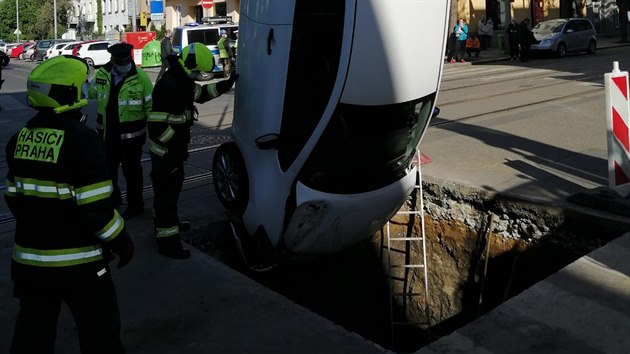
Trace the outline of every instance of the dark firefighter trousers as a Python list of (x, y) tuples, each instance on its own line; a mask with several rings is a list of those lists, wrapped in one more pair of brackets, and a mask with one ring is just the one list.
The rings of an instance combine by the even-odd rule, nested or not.
[(108, 166), (114, 189), (112, 197), (115, 206), (122, 204), (121, 191), (118, 184), (118, 169), (122, 165), (122, 172), (126, 182), (128, 207), (140, 209), (144, 207), (143, 194), (143, 173), (141, 163), (143, 140), (137, 139), (126, 139), (128, 140), (109, 141), (105, 141), (105, 144)]
[(20, 300), (20, 310), (17, 317), (11, 350), (11, 354), (43, 354), (54, 353), (58, 319), (62, 302), (66, 303), (70, 310), (77, 326), (81, 352), (85, 354), (114, 354), (125, 353), (120, 338), (121, 322), (115, 289), (109, 271), (100, 277), (96, 276), (84, 281), (70, 284), (34, 285), (15, 283), (14, 296)]
[[(168, 154), (164, 156), (159, 156), (151, 153), (152, 167), (151, 177), (154, 190), (154, 225), (156, 229), (156, 237), (158, 237), (158, 243), (160, 238), (157, 231), (161, 229), (177, 228), (179, 223), (178, 210), (178, 200), (182, 189), (184, 178), (184, 161), (176, 156)], [(179, 232), (170, 236), (179, 238)]]

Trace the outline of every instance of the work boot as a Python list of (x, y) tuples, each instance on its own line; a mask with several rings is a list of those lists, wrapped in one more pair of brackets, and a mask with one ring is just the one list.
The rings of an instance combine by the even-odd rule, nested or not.
[(133, 206), (128, 206), (122, 213), (122, 217), (125, 219), (130, 219), (136, 216), (141, 215), (144, 213), (144, 207), (140, 206), (141, 207)]
[(183, 248), (179, 237), (173, 237), (169, 237), (161, 238), (157, 239), (158, 245), (158, 252), (161, 254), (171, 258), (178, 259), (186, 259), (190, 258), (190, 251)]
[(191, 223), (188, 221), (180, 221), (178, 224), (179, 231), (182, 232), (186, 232), (191, 230)]

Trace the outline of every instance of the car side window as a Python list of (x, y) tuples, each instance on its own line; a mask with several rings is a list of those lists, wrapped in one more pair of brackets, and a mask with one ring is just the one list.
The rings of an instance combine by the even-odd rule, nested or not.
[(576, 28), (575, 21), (570, 21), (566, 24), (564, 32), (567, 33), (575, 32), (577, 30)]

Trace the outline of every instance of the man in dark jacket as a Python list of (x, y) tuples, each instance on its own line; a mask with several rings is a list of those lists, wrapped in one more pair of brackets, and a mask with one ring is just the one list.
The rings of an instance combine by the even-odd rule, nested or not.
[(168, 57), (173, 54), (173, 51), (171, 39), (172, 33), (170, 29), (167, 29), (165, 33), (165, 37), (161, 40), (160, 44), (161, 52), (160, 50), (161, 62), (161, 67), (160, 71), (157, 76), (156, 82), (160, 80), (165, 71), (169, 69)]
[(184, 163), (188, 157), (188, 144), (190, 140), (190, 128), (193, 124), (196, 110), (194, 103), (203, 103), (213, 99), (230, 90), (239, 75), (233, 74), (229, 79), (201, 86), (194, 81), (201, 71), (208, 72), (214, 67), (214, 58), (209, 49), (201, 43), (192, 43), (183, 49), (181, 56), (172, 55), (168, 58), (170, 67), (161, 80), (156, 83), (153, 93), (153, 107), (148, 119), (149, 147), (152, 163), (151, 177), (154, 189), (154, 224), (159, 253), (172, 258), (181, 259), (190, 258), (190, 252), (182, 247), (179, 233), (191, 227), (186, 223), (181, 223), (178, 217), (177, 203), (184, 179)]
[(79, 109), (88, 103), (80, 90), (88, 75), (88, 67), (84, 61), (76, 57), (57, 56), (46, 61), (35, 68), (28, 77), (27, 94), (29, 105), (40, 111), (6, 144), (6, 155), (8, 167), (5, 200), (16, 220), (14, 249), (12, 259), (12, 277), (14, 284), (14, 295), (21, 301), (10, 353), (53, 353), (55, 347), (56, 325), (62, 302), (69, 307), (77, 325), (82, 353), (125, 353), (120, 339), (120, 316), (114, 287), (107, 264), (113, 252), (120, 256), (119, 268), (126, 265), (133, 256), (133, 243), (126, 231), (124, 221), (113, 207), (110, 195), (113, 189), (109, 177), (103, 144), (94, 131), (83, 124), (84, 117)]
[(518, 38), (520, 49), (520, 57), (522, 62), (525, 62), (529, 60), (530, 51), (530, 47), (532, 43), (533, 35), (530, 26), (530, 22), (528, 18), (525, 18), (518, 26)]

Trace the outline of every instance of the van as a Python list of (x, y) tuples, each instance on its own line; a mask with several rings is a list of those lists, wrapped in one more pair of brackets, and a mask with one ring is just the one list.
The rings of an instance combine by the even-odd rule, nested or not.
[(172, 30), (172, 36), (171, 41), (174, 52), (180, 54), (184, 48), (191, 43), (197, 42), (205, 44), (214, 55), (215, 63), (215, 67), (212, 73), (201, 73), (197, 79), (203, 81), (212, 79), (217, 74), (223, 74), (223, 69), (219, 62), (219, 51), (217, 47), (217, 43), (220, 38), (220, 34), (221, 30), (226, 30), (228, 34), (228, 38), (232, 47), (233, 47), (236, 40), (236, 36), (235, 31), (238, 30), (238, 25), (232, 23), (230, 15), (225, 17), (206, 17), (202, 19), (204, 23), (188, 23), (181, 27), (177, 27)]

